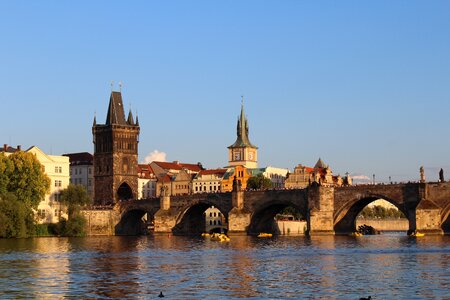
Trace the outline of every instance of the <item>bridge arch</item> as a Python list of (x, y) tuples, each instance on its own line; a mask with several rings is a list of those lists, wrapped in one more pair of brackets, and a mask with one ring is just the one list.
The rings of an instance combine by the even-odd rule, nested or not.
[(131, 209), (121, 214), (121, 218), (119, 222), (115, 227), (115, 235), (145, 235), (149, 233), (150, 229), (149, 227), (154, 218), (154, 212), (147, 211), (142, 209)]
[(387, 201), (393, 205), (402, 212), (409, 221), (409, 228), (412, 228), (411, 221), (415, 216), (411, 216), (408, 211), (403, 204), (391, 198), (384, 195), (378, 194), (363, 194), (358, 197), (353, 199), (349, 201), (336, 212), (334, 218), (334, 229), (336, 234), (348, 234), (356, 231), (356, 218), (360, 213), (366, 206), (374, 201), (381, 199)]
[(148, 234), (151, 230), (152, 221), (154, 221), (154, 216), (159, 209), (159, 199), (148, 199), (146, 200), (142, 200), (122, 201), (117, 204), (113, 209), (119, 214), (120, 218), (119, 222), (115, 226), (115, 235), (141, 235)]
[(176, 219), (176, 224), (173, 230), (173, 234), (186, 235), (199, 235), (205, 232), (206, 224), (205, 216), (204, 214), (207, 209), (213, 206), (218, 209), (224, 218), (224, 224), (228, 224), (228, 213), (230, 209), (223, 206), (221, 203), (217, 203), (209, 198), (210, 199), (201, 199), (195, 200), (181, 208), (179, 213)]
[(441, 227), (445, 234), (450, 234), (450, 203), (449, 203), (442, 209), (441, 216), (442, 216), (441, 221)]
[(284, 209), (288, 207), (292, 207), (302, 215), (302, 217), (306, 219), (307, 215), (307, 211), (306, 200), (303, 204), (288, 200), (276, 199), (277, 200), (268, 201), (254, 208), (254, 212), (251, 216), (250, 224), (247, 233), (251, 235), (255, 235), (262, 232), (267, 233), (271, 233), (277, 235), (281, 233), (278, 227), (275, 219), (276, 215)]

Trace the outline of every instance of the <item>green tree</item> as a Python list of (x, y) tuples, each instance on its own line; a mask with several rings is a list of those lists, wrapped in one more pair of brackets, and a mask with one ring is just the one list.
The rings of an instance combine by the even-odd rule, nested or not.
[(7, 157), (6, 157), (4, 153), (0, 153), (0, 195), (6, 194), (8, 191), (8, 186), (10, 179), (10, 175), (13, 169), (13, 166), (11, 160)]
[(24, 203), (28, 206), (35, 209), (38, 207), (40, 201), (44, 198), (50, 187), (50, 180), (45, 173), (44, 168), (33, 154), (21, 151), (17, 151), (8, 157), (12, 166), (7, 173), (9, 180), (7, 186), (7, 191), (14, 193), (18, 200)]
[(272, 187), (272, 183), (270, 179), (265, 177), (264, 176), (262, 173), (258, 174), (258, 175), (250, 177), (247, 182), (247, 188), (250, 189), (267, 189)]
[(83, 186), (79, 185), (74, 185), (70, 184), (66, 189), (61, 192), (61, 203), (67, 207), (68, 211), (69, 220), (74, 216), (78, 214), (81, 207), (90, 204), (91, 200), (86, 190)]
[(5, 193), (0, 196), (0, 237), (9, 238), (21, 238), (26, 237), (34, 233), (34, 215), (32, 209), (22, 202), (17, 200), (16, 196), (12, 193)]

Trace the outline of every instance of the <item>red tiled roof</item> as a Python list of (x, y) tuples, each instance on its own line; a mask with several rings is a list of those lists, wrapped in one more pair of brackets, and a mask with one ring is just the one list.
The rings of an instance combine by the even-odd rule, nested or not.
[(215, 174), (224, 176), (223, 175), (226, 173), (227, 169), (205, 169), (207, 170), (202, 170), (199, 172), (199, 176), (206, 175), (213, 175)]
[(139, 178), (143, 178), (148, 179), (154, 178), (155, 175), (153, 170), (149, 164), (138, 164), (138, 174)]
[(167, 170), (173, 169), (174, 170), (180, 170), (183, 168), (187, 169), (194, 172), (200, 172), (202, 169), (201, 165), (197, 164), (192, 164), (173, 162), (156, 162), (156, 161), (152, 163), (154, 163), (158, 165), (160, 167)]

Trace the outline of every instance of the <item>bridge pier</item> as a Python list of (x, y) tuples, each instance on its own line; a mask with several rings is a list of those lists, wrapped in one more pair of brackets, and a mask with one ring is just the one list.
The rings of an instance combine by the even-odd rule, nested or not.
[(308, 204), (307, 227), (307, 234), (311, 236), (312, 235), (334, 235), (334, 188), (316, 185), (311, 185), (308, 189)]
[(163, 192), (160, 198), (160, 209), (155, 213), (154, 218), (154, 233), (171, 233), (176, 224), (177, 213), (176, 209), (170, 209), (170, 196)]
[(415, 225), (413, 229), (419, 232), (429, 234), (438, 234), (436, 235), (445, 234), (441, 226), (441, 210), (436, 204), (429, 200), (421, 200), (415, 211)]
[(228, 234), (246, 234), (251, 222), (251, 213), (244, 209), (244, 192), (241, 187), (241, 183), (234, 178), (233, 184), (232, 199), (232, 208), (228, 214)]

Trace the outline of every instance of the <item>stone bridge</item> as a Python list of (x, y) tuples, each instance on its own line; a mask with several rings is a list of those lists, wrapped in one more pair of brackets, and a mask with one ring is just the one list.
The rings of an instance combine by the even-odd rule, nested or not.
[(274, 218), (276, 214), (286, 207), (291, 206), (296, 208), (305, 218), (307, 222), (307, 233), (311, 235), (328, 234), (347, 234), (355, 231), (356, 217), (367, 204), (378, 199), (383, 199), (395, 205), (409, 219), (409, 231), (417, 230), (430, 234), (450, 233), (450, 183), (410, 183), (406, 184), (370, 185), (349, 186), (336, 188), (315, 185), (304, 189), (255, 191), (242, 191), (237, 185), (231, 193), (198, 194), (179, 196), (167, 196), (152, 199), (127, 201), (118, 203), (114, 208), (112, 213), (114, 217), (108, 221), (114, 225), (114, 234), (130, 235), (141, 234), (143, 227), (142, 217), (146, 214), (149, 219), (153, 220), (155, 233), (198, 234), (205, 230), (205, 220), (204, 213), (207, 208), (213, 206), (219, 209), (226, 218), (229, 233), (255, 234), (259, 232), (272, 232), (276, 234)]

